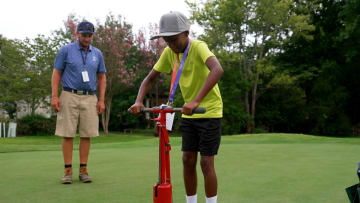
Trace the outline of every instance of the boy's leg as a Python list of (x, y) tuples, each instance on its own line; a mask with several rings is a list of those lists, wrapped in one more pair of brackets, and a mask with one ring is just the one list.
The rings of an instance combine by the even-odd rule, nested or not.
[(184, 150), (182, 160), (183, 158), (183, 171), (185, 187), (187, 196), (192, 196), (196, 194), (197, 190), (197, 175), (196, 171), (197, 155), (199, 153), (195, 152), (185, 151)]
[(200, 152), (201, 156), (200, 163), (204, 178), (205, 191), (206, 195), (206, 199), (207, 203), (217, 202), (217, 178), (214, 165), (214, 160), (219, 148), (221, 139), (221, 119), (212, 118), (214, 119), (203, 119), (199, 124), (199, 128), (201, 132), (200, 139)]
[(214, 156), (201, 156), (200, 164), (204, 177), (206, 197), (213, 197), (217, 195), (217, 179), (214, 164)]
[(197, 203), (197, 194), (196, 196), (197, 188), (197, 175), (196, 170), (197, 160), (199, 148), (199, 137), (197, 133), (197, 128), (193, 126), (194, 120), (192, 119), (184, 119), (184, 117), (181, 121), (180, 127), (182, 134), (182, 148), (183, 154), (184, 180), (186, 192), (186, 203)]

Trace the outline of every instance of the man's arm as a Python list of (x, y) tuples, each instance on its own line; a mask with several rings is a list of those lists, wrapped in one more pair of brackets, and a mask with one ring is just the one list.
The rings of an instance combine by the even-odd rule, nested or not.
[(55, 69), (53, 70), (52, 79), (52, 96), (51, 105), (52, 109), (58, 112), (60, 108), (60, 102), (58, 96), (58, 91), (61, 78), (63, 72)]
[(99, 98), (97, 106), (97, 110), (98, 114), (102, 114), (104, 112), (105, 108), (104, 99), (105, 99), (106, 81), (106, 77), (105, 73), (98, 73), (97, 76), (99, 88)]
[(131, 113), (136, 114), (140, 113), (140, 109), (144, 107), (143, 102), (143, 100), (146, 94), (150, 88), (152, 83), (160, 73), (161, 72), (155, 71), (157, 70), (152, 69), (145, 79), (143, 81), (141, 84), (135, 103), (130, 108)]
[(192, 110), (199, 106), (204, 97), (208, 94), (208, 93), (217, 83), (220, 79), (223, 73), (223, 70), (219, 62), (215, 56), (211, 56), (206, 60), (206, 64), (210, 71), (210, 72), (204, 84), (195, 98), (190, 102), (186, 104), (184, 104), (182, 111), (183, 114), (190, 115), (192, 114)]

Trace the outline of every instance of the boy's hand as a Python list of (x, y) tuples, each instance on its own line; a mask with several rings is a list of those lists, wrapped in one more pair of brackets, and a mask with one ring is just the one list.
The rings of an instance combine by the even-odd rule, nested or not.
[(192, 114), (193, 109), (197, 108), (198, 107), (200, 103), (193, 101), (189, 102), (191, 103), (187, 103), (183, 105), (181, 113), (185, 114), (186, 115), (192, 115), (193, 113)]
[(144, 105), (141, 103), (136, 102), (136, 103), (132, 105), (129, 109), (129, 111), (133, 114), (139, 114), (141, 109), (144, 108)]

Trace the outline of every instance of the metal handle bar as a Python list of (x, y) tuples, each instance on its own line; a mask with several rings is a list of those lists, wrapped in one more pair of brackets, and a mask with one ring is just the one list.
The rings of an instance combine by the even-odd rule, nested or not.
[[(163, 109), (171, 111), (172, 109), (172, 112), (181, 112), (182, 108), (177, 108), (167, 107), (163, 108), (159, 107), (154, 107), (152, 108), (143, 108), (142, 107), (141, 112), (153, 112), (155, 110), (159, 110)], [(194, 109), (193, 109), (192, 113), (195, 114), (204, 114), (206, 111), (206, 109), (202, 107), (198, 107)]]
[[(170, 106), (156, 106), (158, 107), (147, 108), (143, 108), (142, 107), (141, 112), (153, 112), (157, 113), (163, 110), (167, 112), (165, 113), (180, 112), (181, 112), (182, 108), (174, 108)], [(204, 114), (206, 111), (206, 109), (202, 107), (198, 107), (194, 109), (193, 109), (192, 113), (195, 114)], [(128, 111), (130, 112), (130, 108)]]

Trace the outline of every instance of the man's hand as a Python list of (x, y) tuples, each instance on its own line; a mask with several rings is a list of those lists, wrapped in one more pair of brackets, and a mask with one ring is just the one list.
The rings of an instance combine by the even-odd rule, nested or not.
[(60, 108), (60, 101), (58, 97), (56, 96), (57, 97), (52, 97), (51, 104), (52, 109), (56, 112), (59, 112)]
[(186, 115), (190, 115), (194, 114), (191, 112), (200, 105), (200, 103), (193, 101), (190, 102), (183, 105), (181, 113)]
[(97, 112), (99, 115), (103, 113), (105, 109), (104, 101), (99, 101), (97, 104)]
[(138, 102), (136, 102), (136, 103), (132, 105), (129, 109), (129, 111), (133, 114), (139, 114), (141, 109), (145, 107), (144, 106), (142, 103)]

